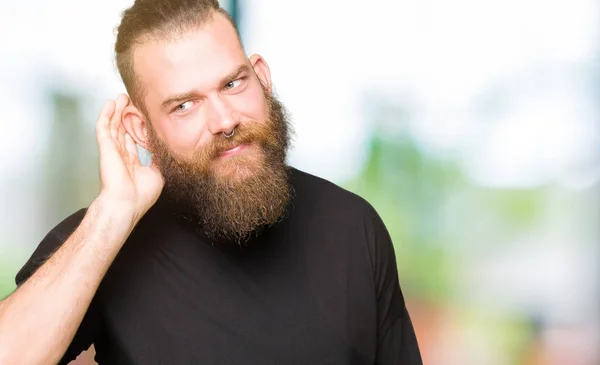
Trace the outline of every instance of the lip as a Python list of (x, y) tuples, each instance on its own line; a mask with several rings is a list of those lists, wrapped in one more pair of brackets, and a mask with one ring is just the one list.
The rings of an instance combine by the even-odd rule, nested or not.
[(235, 155), (239, 153), (247, 147), (246, 145), (242, 144), (241, 144), (232, 148), (221, 153), (220, 157), (229, 157)]

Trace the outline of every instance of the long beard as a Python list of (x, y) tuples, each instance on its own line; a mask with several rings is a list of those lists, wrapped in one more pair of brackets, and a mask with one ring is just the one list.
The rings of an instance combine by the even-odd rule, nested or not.
[[(214, 136), (211, 141), (198, 150), (190, 160), (174, 156), (151, 128), (149, 135), (153, 156), (165, 179), (164, 192), (175, 208), (176, 213), (199, 225), (199, 229), (210, 238), (214, 240), (243, 244), (254, 233), (258, 234), (261, 228), (274, 224), (283, 217), (292, 194), (289, 172), (285, 162), (290, 139), (290, 128), (283, 105), (274, 97), (265, 93), (269, 114), (268, 120), (262, 123), (256, 122), (236, 126), (234, 137), (226, 138), (222, 135)], [(222, 152), (240, 144), (251, 145), (253, 149), (224, 159), (218, 159)]]

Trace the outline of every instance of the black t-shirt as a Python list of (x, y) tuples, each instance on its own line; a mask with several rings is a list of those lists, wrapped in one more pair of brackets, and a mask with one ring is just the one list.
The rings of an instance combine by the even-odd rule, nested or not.
[[(242, 364), (246, 365), (289, 364), (297, 365), (334, 364), (390, 364), (416, 365), (422, 363), (416, 339), (399, 285), (394, 250), (388, 233), (378, 214), (365, 200), (324, 180), (291, 168), (294, 196), (285, 219), (264, 231), (244, 247), (214, 243), (184, 220), (178, 219), (166, 209), (162, 198), (140, 221), (108, 270), (62, 362), (67, 363), (94, 343), (98, 364)], [(82, 220), (86, 210), (79, 210), (50, 231), (17, 276), (17, 284), (21, 284), (66, 240)]]

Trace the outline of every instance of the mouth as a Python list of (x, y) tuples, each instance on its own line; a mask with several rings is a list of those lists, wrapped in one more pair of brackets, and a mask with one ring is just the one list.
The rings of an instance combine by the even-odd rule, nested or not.
[(248, 145), (242, 144), (236, 146), (221, 153), (220, 157), (223, 158), (230, 157), (239, 153), (248, 147), (246, 146)]

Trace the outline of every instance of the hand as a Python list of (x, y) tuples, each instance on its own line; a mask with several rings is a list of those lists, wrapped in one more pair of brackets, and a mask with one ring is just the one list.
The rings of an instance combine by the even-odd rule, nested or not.
[(101, 192), (99, 198), (112, 204), (117, 204), (120, 209), (130, 209), (125, 212), (134, 214), (133, 219), (138, 221), (156, 201), (160, 194), (164, 185), (164, 180), (156, 165), (148, 166), (142, 166), (139, 157), (136, 145), (132, 138), (126, 131), (122, 123), (122, 114), (124, 109), (130, 102), (128, 96), (122, 94), (117, 97), (116, 101), (111, 100), (105, 103), (97, 122), (96, 129), (100, 158)]

